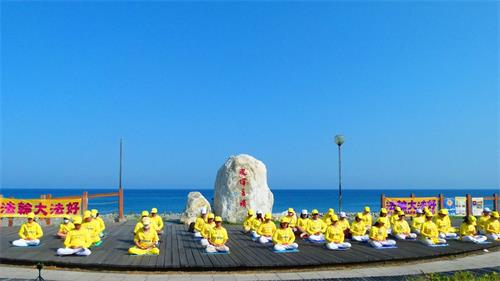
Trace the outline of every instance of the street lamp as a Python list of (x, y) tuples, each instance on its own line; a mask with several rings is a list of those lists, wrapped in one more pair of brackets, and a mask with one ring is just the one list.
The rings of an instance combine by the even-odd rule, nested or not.
[(335, 138), (335, 142), (338, 146), (338, 157), (339, 177), (339, 194), (338, 198), (339, 204), (339, 212), (342, 211), (342, 188), (341, 169), (341, 147), (344, 142), (344, 136), (342, 135), (336, 135)]

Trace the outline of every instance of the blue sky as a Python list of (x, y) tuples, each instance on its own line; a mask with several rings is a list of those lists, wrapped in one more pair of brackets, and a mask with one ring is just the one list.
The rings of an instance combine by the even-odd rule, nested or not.
[(347, 140), (343, 148), (344, 187), (352, 188), (499, 188), (498, 110), (499, 70), (499, 4), (492, 1), (351, 2), (54, 2), (1, 2), (1, 67), (2, 187), (112, 187), (117, 185), (118, 139), (124, 137), (125, 153), (125, 187), (208, 188), (213, 186), (217, 170), (231, 154), (249, 153), (267, 164), (270, 188), (330, 188), (337, 185), (337, 151), (332, 138), (342, 132)]

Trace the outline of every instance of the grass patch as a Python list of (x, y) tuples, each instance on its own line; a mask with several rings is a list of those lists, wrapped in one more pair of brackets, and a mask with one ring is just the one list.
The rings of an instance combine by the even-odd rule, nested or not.
[(500, 281), (500, 275), (494, 272), (487, 274), (478, 274), (467, 271), (460, 271), (452, 274), (448, 274), (436, 273), (427, 274), (415, 277), (410, 277), (406, 280), (411, 281)]

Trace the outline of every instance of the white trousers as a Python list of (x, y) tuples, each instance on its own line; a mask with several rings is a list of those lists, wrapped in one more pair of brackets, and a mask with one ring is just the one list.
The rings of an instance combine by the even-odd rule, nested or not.
[(399, 240), (412, 239), (413, 239), (417, 238), (417, 234), (413, 233), (411, 233), (407, 235), (405, 234), (398, 234), (394, 236)]
[(199, 232), (195, 231), (193, 235), (194, 235), (195, 238), (201, 238), (202, 236), (203, 235)]
[(458, 238), (458, 237), (457, 233), (439, 233), (439, 238), (444, 239), (454, 239)]
[(487, 240), (487, 237), (483, 235), (477, 235), (473, 236), (463, 236), (461, 239), (466, 242), (481, 243)]
[(204, 238), (200, 240), (201, 245), (206, 247), (210, 244), (209, 243), (208, 239)]
[(500, 234), (487, 234), (488, 239), (493, 240), (495, 240), (500, 239)]
[[(421, 242), (425, 245), (432, 245), (436, 244), (432, 241), (433, 240), (428, 238), (424, 238), (420, 240), (422, 241)], [(440, 244), (444, 244), (446, 243), (446, 239), (440, 238), (438, 238), (439, 245)]]
[(226, 245), (218, 246), (216, 247), (212, 245), (208, 245), (206, 249), (206, 251), (211, 253), (220, 252), (229, 252), (229, 247), (225, 246)]
[(420, 234), (420, 230), (418, 229), (413, 229), (412, 231), (418, 235)]
[(279, 244), (275, 244), (274, 246), (274, 250), (278, 251), (291, 250), (299, 248), (297, 243), (293, 243), (288, 245)]
[(369, 236), (368, 235), (365, 235), (361, 236), (352, 236), (352, 240), (360, 242), (365, 242), (369, 240)]
[(380, 241), (369, 240), (369, 244), (374, 247), (377, 248), (379, 248), (385, 246), (394, 246), (396, 245), (396, 241), (391, 239), (386, 239), (388, 240)]
[(83, 248), (74, 248), (76, 249), (68, 248), (59, 248), (57, 251), (57, 255), (61, 256), (68, 255), (73, 255), (73, 254), (81, 256), (88, 256), (92, 253), (91, 252), (89, 249)]
[(309, 238), (310, 240), (317, 241), (323, 241), (325, 239), (323, 234), (318, 234), (320, 235), (310, 235)]
[(23, 247), (32, 246), (36, 246), (40, 244), (40, 239), (32, 240), (19, 239), (12, 242), (13, 247), (14, 246)]
[(326, 248), (330, 249), (331, 250), (335, 250), (339, 248), (350, 248), (351, 246), (352, 245), (348, 242), (338, 243), (330, 242), (332, 243), (326, 243)]
[(272, 241), (272, 237), (260, 236), (258, 241), (263, 244), (268, 243)]
[(258, 235), (256, 231), (251, 231), (251, 234), (253, 238), (258, 238), (261, 236), (259, 235)]

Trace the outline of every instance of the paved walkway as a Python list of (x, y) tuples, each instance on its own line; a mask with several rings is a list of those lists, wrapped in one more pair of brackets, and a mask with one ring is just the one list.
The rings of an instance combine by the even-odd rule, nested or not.
[[(464, 257), (443, 259), (432, 261), (407, 263), (392, 265), (379, 265), (351, 267), (347, 269), (339, 269), (312, 271), (275, 271), (239, 273), (214, 273), (210, 272), (196, 273), (152, 273), (148, 274), (142, 273), (108, 272), (72, 271), (66, 270), (51, 270), (47, 269), (43, 270), (42, 276), (47, 280), (68, 280), (125, 281), (133, 281), (168, 280), (168, 281), (227, 280), (235, 281), (240, 280), (290, 280), (313, 279), (356, 278), (384, 276), (393, 276), (410, 275), (426, 273), (458, 271), (482, 268), (498, 268), (500, 259), (500, 251), (478, 254)], [(0, 265), (0, 278), (25, 279), (29, 279), (33, 280), (37, 275), (37, 270), (33, 268)]]

